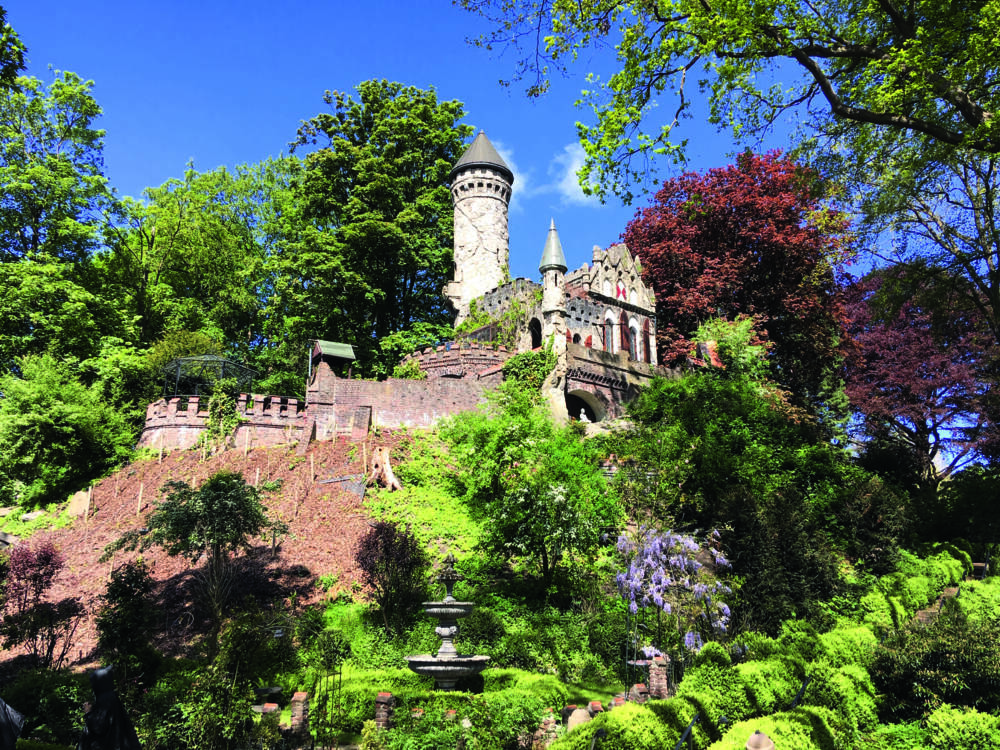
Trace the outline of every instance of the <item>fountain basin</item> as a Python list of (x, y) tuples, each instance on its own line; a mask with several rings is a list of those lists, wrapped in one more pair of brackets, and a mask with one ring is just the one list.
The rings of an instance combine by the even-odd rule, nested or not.
[(435, 681), (435, 688), (443, 690), (453, 690), (458, 679), (470, 675), (479, 674), (486, 666), (491, 657), (483, 655), (459, 655), (452, 657), (440, 657), (428, 654), (405, 656), (411, 670), (420, 675), (433, 677)]
[(473, 610), (475, 605), (471, 602), (445, 601), (434, 601), (432, 602), (423, 602), (424, 612), (429, 616), (441, 620), (455, 620), (467, 617)]

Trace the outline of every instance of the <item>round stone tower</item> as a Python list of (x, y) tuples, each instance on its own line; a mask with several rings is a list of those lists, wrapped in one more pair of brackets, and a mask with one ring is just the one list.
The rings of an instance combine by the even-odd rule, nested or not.
[(470, 302), (509, 280), (509, 252), (508, 209), (514, 175), (481, 130), (451, 171), (451, 187), (454, 209), (454, 278), (443, 290), (456, 311), (456, 325), (468, 316)]

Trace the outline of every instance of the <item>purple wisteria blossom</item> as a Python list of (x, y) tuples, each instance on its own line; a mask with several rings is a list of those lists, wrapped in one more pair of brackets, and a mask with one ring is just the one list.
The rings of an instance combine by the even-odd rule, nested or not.
[(684, 639), (685, 645), (692, 650), (700, 649), (704, 638), (726, 633), (731, 613), (722, 598), (732, 590), (712, 575), (698, 557), (711, 559), (716, 569), (729, 567), (729, 563), (718, 549), (718, 532), (711, 532), (704, 547), (693, 536), (670, 531), (662, 532), (642, 527), (634, 538), (623, 535), (618, 538), (617, 548), (628, 564), (627, 569), (617, 574), (616, 581), (620, 593), (627, 604), (630, 613), (635, 614), (641, 609), (651, 608), (676, 617), (679, 630), (688, 632)]

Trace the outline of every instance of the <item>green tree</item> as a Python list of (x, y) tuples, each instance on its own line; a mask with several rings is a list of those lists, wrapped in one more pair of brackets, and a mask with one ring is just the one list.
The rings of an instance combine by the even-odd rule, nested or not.
[(278, 215), (284, 202), (279, 193), (289, 190), (291, 179), (298, 169), (298, 159), (284, 158), (229, 170), (222, 168), (200, 173), (189, 166), (183, 179), (171, 179), (159, 187), (146, 189), (143, 202), (125, 197), (108, 211), (104, 229), (106, 247), (97, 258), (102, 281), (136, 323), (138, 343), (146, 347), (172, 331), (200, 331), (224, 343), (227, 350), (244, 358), (261, 343), (261, 313), (272, 287), (267, 276), (267, 261), (282, 230)]
[(0, 88), (0, 262), (41, 255), (78, 262), (87, 258), (97, 241), (101, 210), (109, 195), (103, 171), (103, 131), (93, 126), (102, 111), (91, 93), (92, 83), (71, 72), (57, 72), (53, 81), (46, 87), (36, 78), (17, 78), (17, 88)]
[(6, 10), (0, 6), (0, 88), (15, 88), (17, 75), (25, 68), (25, 61), (24, 57), (26, 49), (19, 37), (10, 24), (6, 22)]
[(113, 406), (104, 401), (99, 388), (81, 384), (71, 360), (60, 361), (48, 354), (21, 358), (17, 363), (18, 374), (0, 376), (0, 494), (4, 501), (32, 505), (63, 500), (67, 494), (131, 457), (134, 435), (124, 419)]
[(628, 406), (633, 425), (612, 437), (609, 445), (621, 467), (614, 482), (632, 512), (648, 522), (684, 530), (718, 528), (734, 573), (744, 578), (734, 616), (740, 626), (774, 631), (785, 618), (819, 613), (817, 603), (834, 594), (838, 580), (834, 552), (881, 572), (892, 565), (902, 530), (903, 501), (874, 477), (852, 465), (846, 452), (827, 442), (824, 429), (800, 409), (790, 404), (786, 393), (759, 375), (764, 370), (752, 361), (763, 353), (748, 345), (753, 332), (741, 324), (727, 324), (729, 335), (717, 324), (712, 326), (726, 368), (706, 368), (674, 379), (657, 379)]
[(268, 516), (262, 501), (262, 491), (246, 482), (241, 474), (229, 471), (220, 471), (208, 478), (196, 489), (181, 481), (168, 481), (160, 490), (166, 496), (159, 501), (147, 519), (147, 529), (128, 532), (105, 548), (104, 560), (120, 549), (145, 550), (153, 546), (160, 546), (171, 556), (182, 555), (194, 563), (204, 554), (207, 558), (203, 581), (206, 601), (217, 627), (221, 622), (222, 612), (231, 578), (231, 556), (240, 549), (249, 550), (253, 539), (259, 537), (268, 529), (280, 534), (287, 532), (287, 524)]
[(391, 334), (411, 328), (415, 322), (446, 324), (450, 316), (440, 291), (452, 271), (453, 214), (448, 183), (450, 170), (461, 154), (472, 128), (458, 123), (465, 113), (459, 101), (439, 101), (435, 92), (383, 81), (366, 81), (357, 86), (357, 98), (343, 92), (326, 92), (325, 101), (332, 109), (303, 123), (294, 148), (309, 149), (297, 195), (302, 214), (301, 229), (281, 246), (275, 258), (275, 296), (266, 312), (265, 336), (278, 344), (285, 361), (300, 362), (310, 339), (322, 338), (350, 342), (358, 356), (357, 370), (365, 374), (389, 373), (395, 363), (387, 360), (391, 353), (379, 351), (378, 342)]
[[(629, 198), (628, 184), (643, 179), (653, 154), (679, 154), (685, 142), (673, 139), (673, 127), (692, 110), (691, 82), (708, 95), (711, 120), (741, 137), (758, 135), (791, 110), (817, 131), (846, 145), (856, 159), (882, 170), (889, 165), (881, 159), (904, 143), (930, 157), (937, 144), (989, 153), (1000, 153), (1000, 123), (994, 115), (1000, 103), (998, 3), (994, 0), (942, 4), (933, 0), (869, 2), (856, 0), (748, 2), (741, 0), (659, 0), (653, 3), (623, 0), (460, 0), (460, 4), (489, 18), (495, 29), (477, 40), (481, 47), (517, 43), (523, 54), (514, 75), (527, 79), (530, 96), (545, 92), (551, 72), (563, 71), (592, 49), (613, 48), (617, 69), (610, 76), (590, 78), (580, 101), (594, 110), (596, 124), (579, 128), (588, 158), (582, 176), (597, 183), (600, 194), (612, 189)], [(665, 117), (653, 114), (657, 106), (668, 109)]]
[(595, 548), (602, 532), (616, 529), (621, 513), (615, 501), (607, 491), (594, 445), (569, 428), (556, 426), (534, 391), (509, 380), (485, 410), (460, 414), (441, 430), (443, 435), (451, 443), (460, 468), (458, 478), (468, 504), (484, 525), (482, 547), (502, 561), (518, 556), (535, 562), (545, 585), (549, 585), (565, 553), (589, 553)]
[(81, 360), (96, 356), (100, 351), (103, 336), (123, 333), (124, 325), (119, 311), (112, 300), (94, 292), (81, 282), (79, 269), (68, 261), (39, 257), (0, 263), (0, 373), (16, 371), (18, 358), (47, 352), (58, 358), (72, 357)]

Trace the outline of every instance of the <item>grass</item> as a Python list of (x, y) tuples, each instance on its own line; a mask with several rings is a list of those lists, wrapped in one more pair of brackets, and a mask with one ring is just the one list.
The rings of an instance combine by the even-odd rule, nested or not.
[(408, 448), (408, 456), (395, 467), (395, 472), (403, 486), (403, 490), (391, 493), (384, 489), (369, 493), (365, 504), (371, 515), (377, 519), (410, 526), (419, 539), (429, 547), (433, 561), (449, 552), (460, 558), (471, 555), (480, 535), (480, 526), (472, 517), (463, 501), (455, 493), (447, 448), (434, 432), (414, 433)]
[(53, 503), (43, 507), (44, 515), (27, 522), (19, 520), (21, 516), (28, 511), (16, 506), (7, 516), (0, 518), (0, 531), (12, 534), (23, 540), (28, 538), (37, 531), (67, 527), (76, 519), (67, 512), (67, 505), (59, 503)]

